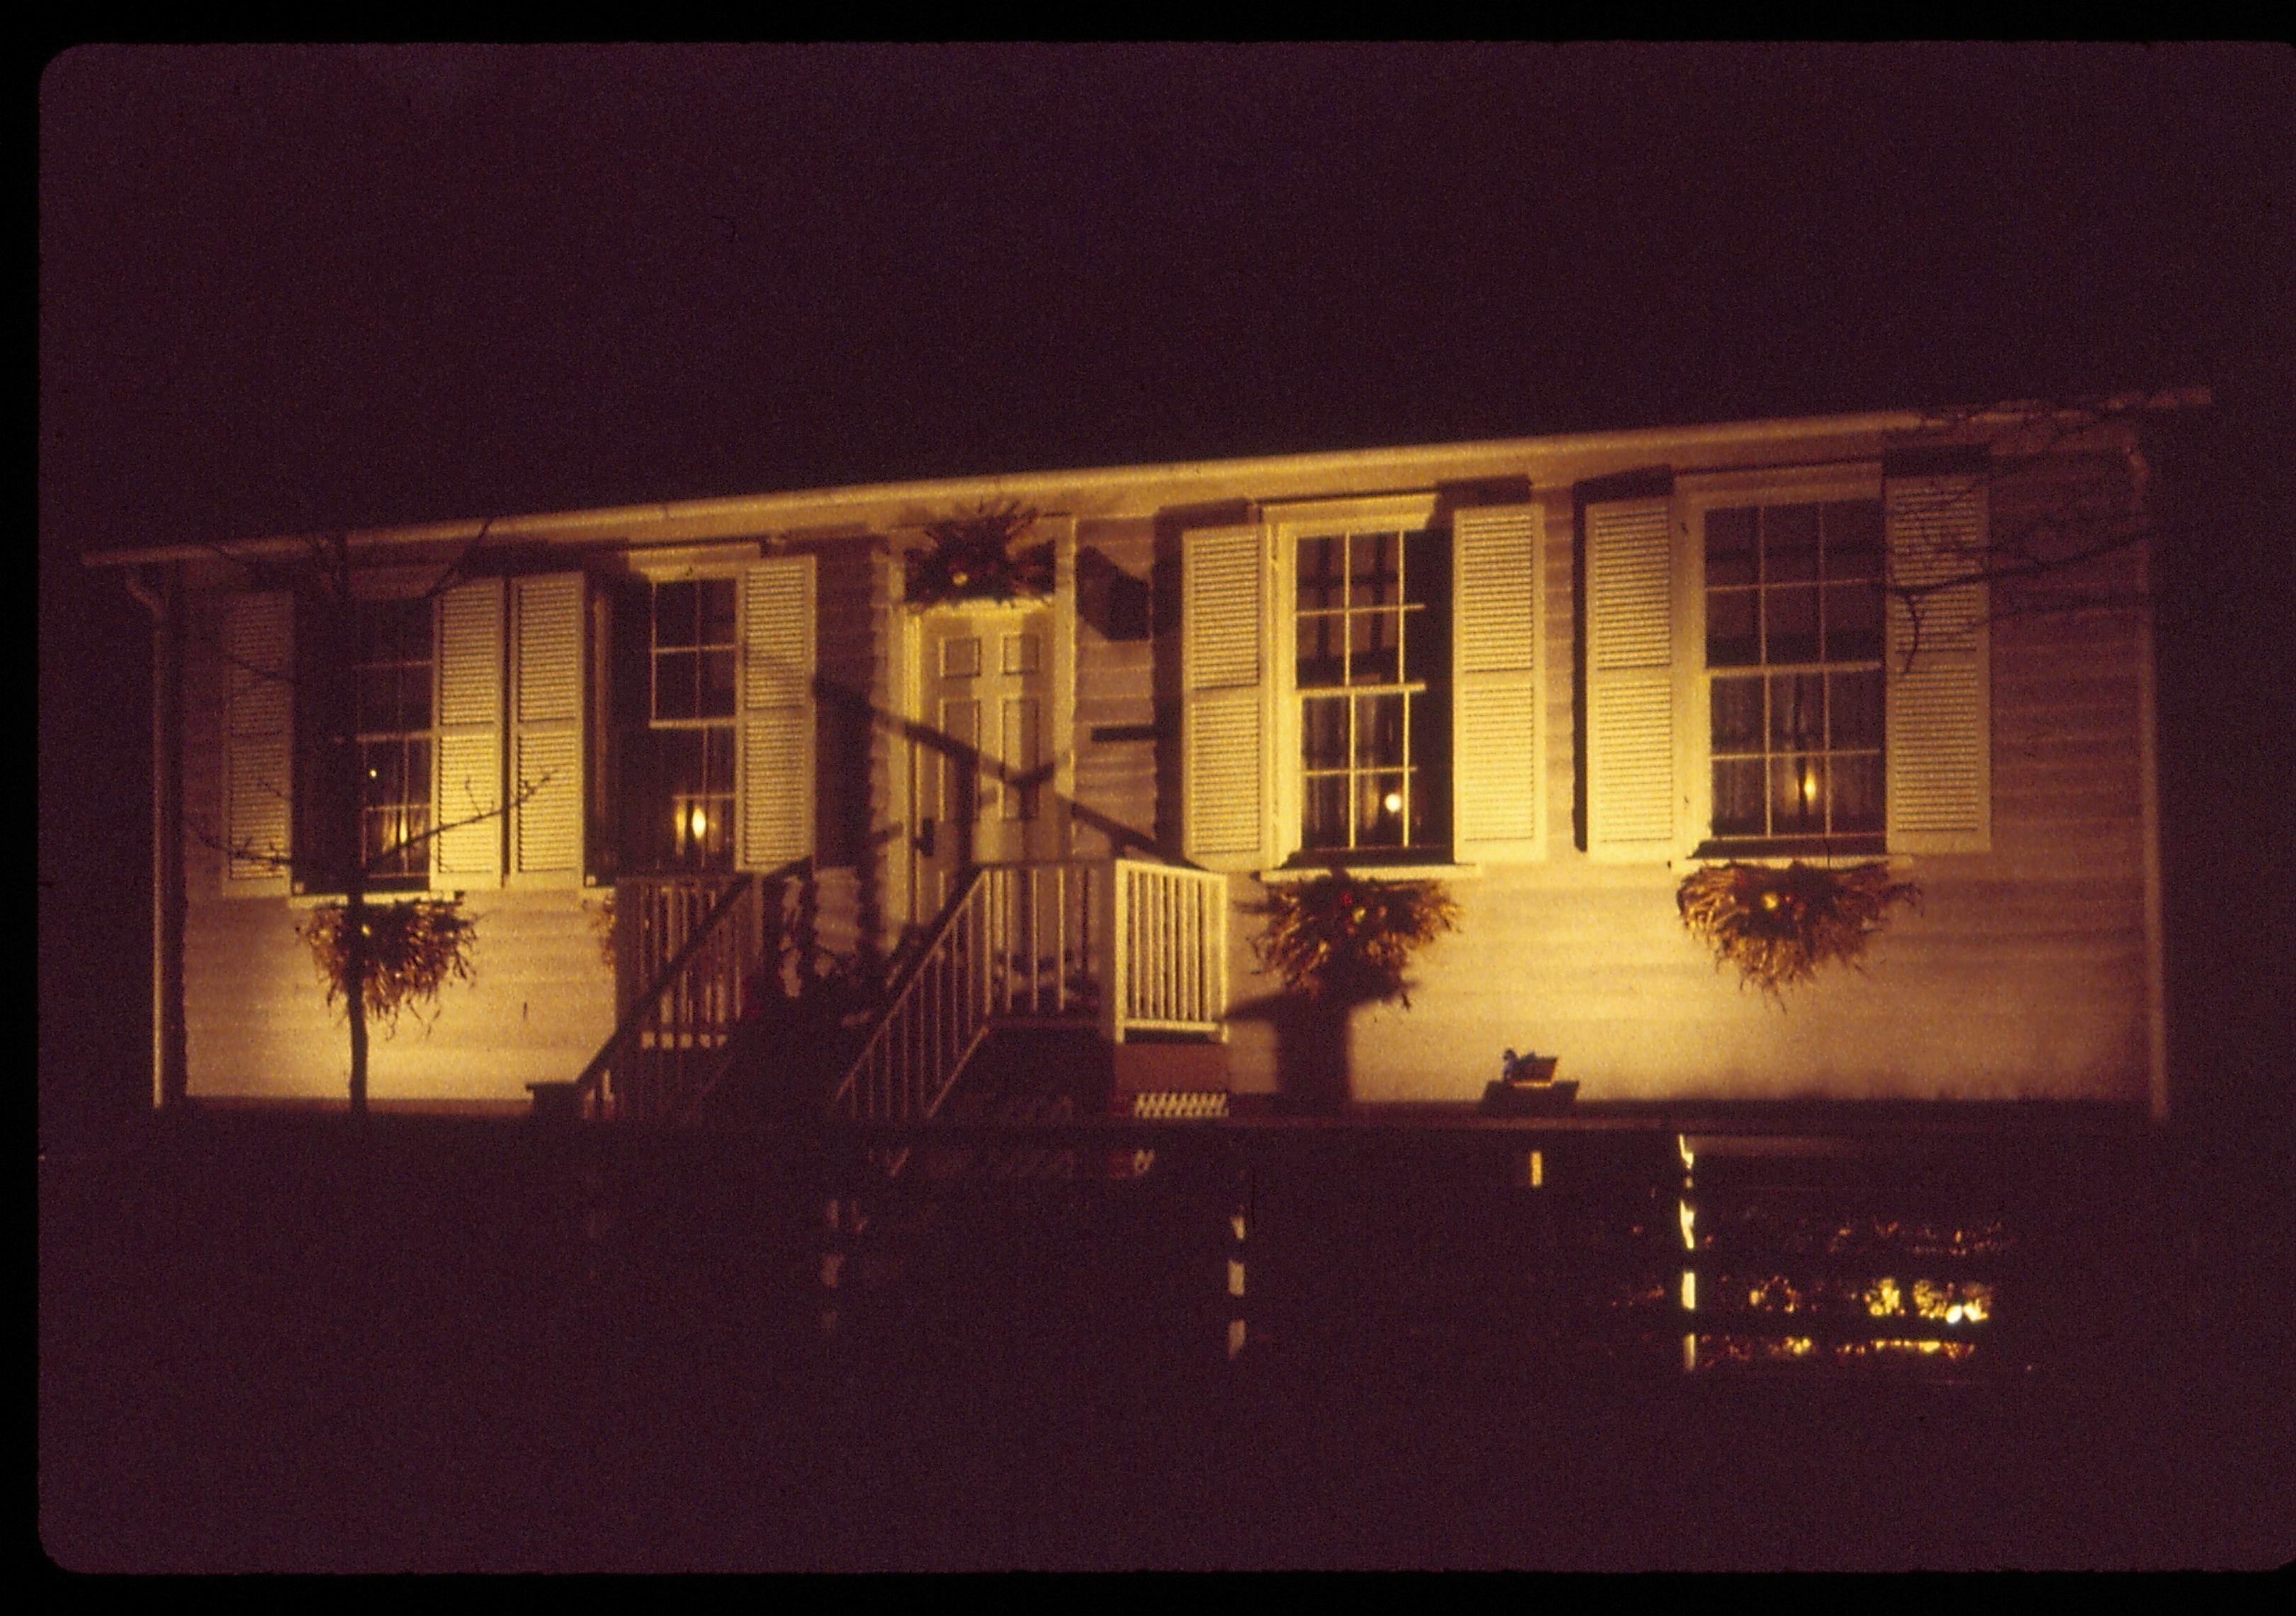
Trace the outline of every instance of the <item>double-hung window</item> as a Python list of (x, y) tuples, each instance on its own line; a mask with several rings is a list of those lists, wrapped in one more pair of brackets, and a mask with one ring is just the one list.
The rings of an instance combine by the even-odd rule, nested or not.
[(434, 696), (437, 654), (433, 600), (420, 595), (403, 599), (306, 600), (300, 639), (306, 652), (292, 673), (297, 728), (305, 738), (294, 792), (294, 878), (307, 891), (340, 891), (356, 868), (365, 885), (382, 890), (427, 887), (433, 836)]
[(1447, 534), (1439, 530), (1379, 529), (1313, 532), (1298, 537), (1292, 554), (1296, 600), (1294, 678), (1300, 741), (1300, 849), (1307, 855), (1447, 847), (1448, 665)]
[(650, 845), (643, 851), (642, 868), (730, 871), (734, 863), (737, 619), (736, 578), (729, 576), (657, 581), (650, 590), (646, 778), (652, 799), (642, 822)]
[(1268, 508), (1262, 522), (1185, 533), (1182, 548), (1183, 841), (1188, 857), (1209, 868), (1259, 871), (1292, 865), (1454, 864), (1541, 856), (1545, 808), (1543, 508), (1537, 504), (1452, 508), (1424, 494)]
[(1878, 499), (1713, 505), (1702, 513), (1711, 840), (1718, 848), (1879, 850), (1883, 832), (1882, 506)]
[(353, 715), (358, 832), (357, 857), (377, 886), (421, 886), (428, 882), (431, 829), (434, 637), (432, 603), (426, 599), (356, 602), (349, 700)]

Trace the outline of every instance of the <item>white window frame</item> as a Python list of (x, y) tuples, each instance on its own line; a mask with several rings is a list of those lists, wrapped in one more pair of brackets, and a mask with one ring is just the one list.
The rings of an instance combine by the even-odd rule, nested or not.
[[(1365, 868), (1386, 867), (1415, 850), (1428, 854), (1422, 863), (1446, 864), (1451, 841), (1453, 782), (1443, 781), (1443, 856), (1431, 849), (1306, 849), (1304, 833), (1303, 693), (1298, 684), (1297, 557), (1300, 540), (1347, 533), (1392, 531), (1401, 534), (1437, 527), (1437, 497), (1431, 493), (1360, 499), (1267, 506), (1275, 540), (1275, 573), (1269, 607), (1273, 618), (1271, 684), (1276, 710), (1271, 729), (1275, 748), (1271, 792), (1275, 816), (1275, 864), (1282, 866), (1304, 855), (1319, 868), (1353, 858)], [(1446, 726), (1451, 723), (1452, 678), (1448, 669), (1426, 689), (1440, 689)]]
[[(1388, 874), (1475, 874), (1488, 861), (1533, 862), (1546, 856), (1546, 571), (1550, 499), (1540, 494), (1511, 504), (1454, 506), (1431, 489), (1385, 495), (1262, 504), (1254, 522), (1191, 529), (1182, 537), (1183, 850), (1203, 866), (1278, 881), (1307, 878), (1341, 861)], [(1447, 668), (1425, 683), (1440, 694), (1450, 738), (1443, 842), (1416, 849), (1305, 850), (1301, 692), (1297, 684), (1297, 552), (1300, 540), (1340, 531), (1442, 532), (1449, 545), (1450, 589), (1444, 603), (1451, 654)], [(1522, 625), (1521, 634), (1499, 633), (1463, 660), (1463, 611)], [(1478, 702), (1474, 737), (1463, 738), (1462, 693), (1472, 687)], [(1463, 579), (1468, 575), (1466, 528), (1473, 528), (1475, 603), (1463, 603)], [(1474, 751), (1474, 812), (1467, 809), (1469, 751)], [(1257, 825), (1247, 852), (1243, 830)]]
[[(1683, 476), (1677, 480), (1675, 505), (1678, 540), (1676, 551), (1676, 701), (1677, 765), (1687, 819), (1677, 830), (1689, 857), (1724, 840), (1741, 849), (1734, 857), (1753, 859), (1817, 857), (1800, 839), (1718, 838), (1713, 832), (1711, 688), (1714, 671), (1708, 666), (1704, 529), (1707, 513), (1718, 508), (1869, 501), (1883, 508), (1882, 547), (1886, 578), (1889, 536), (1881, 464), (1876, 463), (1774, 468)], [(1845, 837), (1844, 857), (1874, 857), (1889, 843), (1888, 794), (1890, 763), (1885, 717), (1882, 752), (1883, 823), (1880, 831)], [(1885, 620), (1883, 654), (1884, 710), (1886, 715), (1890, 685)], [(1776, 852), (1752, 845), (1766, 839), (1779, 841)]]

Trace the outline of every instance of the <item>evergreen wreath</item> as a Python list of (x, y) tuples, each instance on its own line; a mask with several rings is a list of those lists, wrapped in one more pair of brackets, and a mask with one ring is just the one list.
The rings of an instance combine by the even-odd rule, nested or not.
[(1017, 547), (1016, 543), (1033, 525), (1040, 513), (1016, 502), (980, 504), (973, 512), (930, 523), (923, 529), (930, 546), (909, 554), (906, 562), (906, 599), (912, 605), (929, 606), (955, 601), (1038, 599), (1051, 595), (1054, 587), (1054, 547), (1049, 541)]
[(1712, 947), (1718, 969), (1726, 963), (1739, 970), (1742, 983), (1753, 985), (1775, 1000), (1786, 986), (1810, 981), (1823, 964), (1836, 963), (1860, 969), (1871, 939), (1886, 925), (1889, 909), (1898, 904), (1920, 905), (1921, 892), (1915, 882), (1892, 881), (1887, 864), (1877, 861), (1832, 870), (1796, 861), (1783, 869), (1734, 861), (1699, 869), (1685, 878), (1677, 891), (1677, 910), (1687, 931)]
[(1304, 882), (1271, 886), (1259, 909), (1268, 923), (1253, 945), (1262, 970), (1280, 975), (1288, 988), (1316, 998), (1327, 994), (1352, 1002), (1399, 1002), (1409, 1005), (1403, 972), (1416, 950), (1457, 925), (1460, 911), (1439, 881), (1369, 881), (1339, 871)]
[[(395, 1029), (400, 1012), (410, 1009), (427, 1026), (436, 1014), (424, 1014), (447, 981), (471, 981), (476, 922), (462, 914), (459, 899), (447, 898), (366, 904), (364, 908), (367, 940), (364, 1000), (367, 1017)], [(330, 903), (316, 909), (303, 930), (331, 1007), (347, 996), (349, 964), (345, 905)]]

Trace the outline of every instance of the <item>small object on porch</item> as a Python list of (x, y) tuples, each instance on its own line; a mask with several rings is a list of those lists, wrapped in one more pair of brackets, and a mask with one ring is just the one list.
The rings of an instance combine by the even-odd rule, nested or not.
[(1520, 1055), (1510, 1047), (1503, 1054), (1503, 1080), (1509, 1085), (1545, 1085), (1552, 1083), (1559, 1060), (1557, 1056), (1539, 1056), (1534, 1052)]
[(1570, 1106), (1579, 1087), (1576, 1080), (1555, 1080), (1554, 1074), (1560, 1057), (1529, 1053), (1519, 1055), (1511, 1047), (1502, 1055), (1503, 1078), (1487, 1085), (1480, 1105), (1484, 1115), (1530, 1115), (1555, 1113)]

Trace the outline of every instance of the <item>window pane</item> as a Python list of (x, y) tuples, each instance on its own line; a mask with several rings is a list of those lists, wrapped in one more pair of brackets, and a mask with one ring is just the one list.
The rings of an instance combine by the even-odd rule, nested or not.
[(730, 794), (734, 789), (734, 735), (731, 726), (713, 726), (699, 732), (702, 741), (702, 760), (700, 779), (705, 792), (714, 794)]
[(1821, 749), (1826, 744), (1823, 702), (1824, 682), (1823, 675), (1774, 676), (1769, 681), (1769, 745), (1772, 750), (1809, 751)]
[(1399, 533), (1353, 534), (1349, 540), (1350, 570), (1349, 607), (1390, 606), (1400, 603), (1400, 537)]
[(1825, 619), (1824, 657), (1832, 660), (1863, 660), (1878, 659), (1881, 653), (1882, 619), (1882, 598), (1879, 590), (1872, 584), (1854, 583), (1846, 585), (1830, 585), (1824, 590)]
[(1709, 586), (1747, 585), (1756, 581), (1755, 557), (1755, 511), (1751, 506), (1708, 511), (1705, 519), (1705, 554), (1706, 581)]
[(1298, 609), (1303, 611), (1332, 609), (1344, 606), (1343, 587), (1339, 567), (1340, 540), (1328, 537), (1302, 538), (1298, 545), (1296, 561)]
[(703, 789), (704, 773), (703, 750), (708, 731), (690, 730), (664, 730), (654, 734), (657, 779), (665, 795), (692, 795)]
[(1882, 743), (1882, 674), (1877, 669), (1861, 672), (1828, 674), (1827, 679), (1830, 710), (1829, 744), (1835, 749), (1878, 751)]
[(657, 585), (654, 596), (654, 644), (658, 648), (690, 647), (697, 644), (699, 626), (699, 587), (694, 582), (682, 581)]
[(404, 667), (399, 675), (398, 727), (403, 730), (428, 730), (431, 723), (431, 669), (426, 662)]
[(700, 616), (699, 631), (700, 643), (712, 645), (732, 645), (735, 641), (735, 582), (731, 578), (699, 580), (696, 587)]
[(1406, 775), (1396, 771), (1359, 776), (1357, 846), (1399, 847), (1405, 845), (1406, 810), (1408, 805)]
[(1349, 613), (1349, 683), (1356, 685), (1397, 683), (1399, 677), (1399, 612), (1384, 611)]
[(1719, 753), (1761, 751), (1763, 733), (1762, 680), (1758, 677), (1728, 678), (1716, 677), (1711, 684), (1711, 722), (1713, 751)]
[(1345, 619), (1338, 615), (1302, 617), (1298, 625), (1298, 660), (1297, 681), (1301, 687), (1337, 686), (1343, 682), (1342, 644)]
[(658, 653), (654, 660), (654, 717), (658, 719), (684, 719), (698, 717), (697, 670), (697, 654), (689, 651)]
[(1770, 801), (1771, 828), (1774, 834), (1816, 833), (1823, 829), (1824, 760), (1820, 757), (1773, 757), (1770, 766)]
[(1825, 553), (1824, 575), (1831, 579), (1878, 579), (1882, 574), (1882, 513), (1880, 502), (1866, 500), (1834, 503), (1823, 507)]
[(1302, 741), (1303, 765), (1309, 768), (1345, 768), (1349, 762), (1349, 701), (1348, 697), (1309, 699), (1303, 706)]
[(1818, 654), (1817, 616), (1817, 590), (1812, 587), (1791, 587), (1763, 591), (1767, 636), (1767, 661), (1775, 664), (1816, 661)]
[(1409, 603), (1441, 609), (1447, 604), (1448, 566), (1447, 535), (1439, 531), (1421, 530), (1406, 535), (1405, 600)]
[(364, 743), (361, 748), (364, 802), (371, 808), (402, 802), (406, 798), (402, 743), (395, 741)]
[(1883, 823), (1882, 759), (1878, 752), (1832, 757), (1828, 763), (1832, 792), (1833, 829), (1838, 833), (1881, 831)]
[(1305, 782), (1304, 843), (1308, 848), (1330, 848), (1349, 846), (1349, 775), (1312, 775)]
[(1717, 760), (1713, 766), (1713, 829), (1717, 835), (1759, 835), (1764, 832), (1763, 799), (1764, 765), (1760, 758), (1734, 760)]
[(734, 653), (731, 649), (704, 651), (699, 654), (700, 689), (698, 701), (699, 717), (727, 717), (734, 711)]
[(1399, 767), (1405, 763), (1404, 739), (1406, 696), (1399, 693), (1357, 698), (1357, 755), (1354, 760), (1357, 767)]
[(1762, 519), (1764, 578), (1766, 582), (1814, 580), (1817, 576), (1819, 537), (1818, 506), (1801, 504), (1765, 507)]
[(1732, 589), (1711, 592), (1709, 595), (1708, 630), (1708, 663), (1713, 667), (1751, 666), (1759, 660), (1759, 651), (1757, 632), (1757, 591)]

